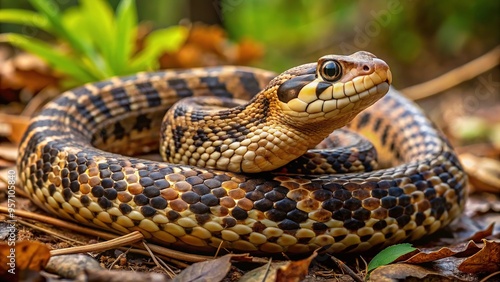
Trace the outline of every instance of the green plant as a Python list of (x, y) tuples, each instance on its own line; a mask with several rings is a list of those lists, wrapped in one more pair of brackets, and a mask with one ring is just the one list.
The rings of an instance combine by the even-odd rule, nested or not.
[(188, 31), (185, 27), (177, 26), (153, 31), (144, 39), (144, 46), (140, 51), (135, 50), (137, 29), (137, 12), (134, 0), (121, 0), (114, 14), (112, 7), (104, 0), (81, 0), (79, 6), (72, 7), (61, 12), (53, 0), (29, 0), (37, 12), (25, 10), (9, 9), (0, 10), (0, 22), (23, 24), (43, 30), (54, 36), (61, 44), (56, 47), (39, 39), (20, 34), (11, 33), (2, 35), (0, 39), (28, 52), (35, 54), (49, 63), (53, 68), (66, 76), (65, 86), (69, 87), (118, 75), (124, 75), (146, 70), (152, 70), (158, 68), (158, 58), (165, 51), (176, 51), (186, 39)]
[(416, 250), (418, 250), (408, 243), (401, 243), (403, 244), (398, 244), (390, 246), (386, 248), (377, 254), (370, 262), (367, 267), (367, 274), (366, 278), (368, 278), (370, 273), (375, 269), (381, 266), (387, 265), (393, 262), (397, 259), (402, 256), (410, 253)]

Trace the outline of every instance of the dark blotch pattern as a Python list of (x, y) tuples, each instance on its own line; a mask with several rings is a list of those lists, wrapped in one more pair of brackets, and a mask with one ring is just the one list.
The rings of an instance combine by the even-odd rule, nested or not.
[(308, 84), (313, 80), (315, 79), (314, 75), (304, 75), (302, 76), (298, 76), (291, 79), (287, 81), (280, 85), (277, 91), (278, 97), (280, 101), (286, 103), (293, 99), (297, 97), (300, 91), (304, 86)]

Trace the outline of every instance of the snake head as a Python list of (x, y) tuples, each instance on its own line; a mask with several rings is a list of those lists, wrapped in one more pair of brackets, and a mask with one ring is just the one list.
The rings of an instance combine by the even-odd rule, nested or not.
[(315, 63), (303, 65), (289, 70), (280, 75), (281, 79), (277, 92), (278, 104), (288, 123), (298, 126), (305, 125), (310, 128), (311, 123), (328, 121), (328, 130), (333, 130), (342, 127), (355, 117), (359, 112), (376, 102), (386, 94), (392, 81), (392, 74), (387, 64), (370, 53), (362, 51), (348, 56), (331, 55), (323, 56)]

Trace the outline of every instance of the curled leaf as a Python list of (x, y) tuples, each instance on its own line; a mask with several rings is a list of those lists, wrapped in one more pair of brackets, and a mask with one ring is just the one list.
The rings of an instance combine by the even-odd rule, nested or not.
[(480, 251), (463, 261), (458, 267), (459, 271), (470, 273), (478, 273), (482, 272), (487, 273), (492, 273), (500, 270), (500, 242), (498, 242), (483, 240), (485, 245)]
[(38, 271), (44, 268), (50, 257), (50, 249), (44, 244), (34, 241), (20, 241), (13, 244), (0, 244), (0, 274), (5, 274), (5, 272), (12, 273), (12, 268), (15, 271), (29, 270)]
[(297, 261), (292, 261), (283, 266), (282, 266), (277, 269), (277, 273), (276, 282), (283, 282), (302, 281), (308, 273), (309, 266), (312, 260), (318, 255), (315, 251), (312, 255), (305, 259)]
[(212, 282), (216, 282), (221, 281), (225, 277), (229, 270), (231, 266), (231, 262), (230, 262), (232, 255), (225, 255), (225, 256), (212, 260), (196, 263), (190, 266), (184, 270), (177, 276), (172, 280), (173, 282), (190, 281), (195, 281), (199, 282), (203, 281)]
[(430, 249), (432, 250), (422, 250), (417, 254), (406, 260), (405, 263), (416, 264), (435, 261), (439, 259), (446, 258), (452, 256), (465, 256), (470, 255), (477, 252), (480, 248), (472, 241), (467, 242), (459, 244), (455, 246), (438, 248), (438, 250)]
[(397, 264), (389, 265), (378, 268), (371, 273), (369, 281), (465, 281), (451, 275), (446, 275), (430, 269), (421, 266), (402, 263), (401, 264)]

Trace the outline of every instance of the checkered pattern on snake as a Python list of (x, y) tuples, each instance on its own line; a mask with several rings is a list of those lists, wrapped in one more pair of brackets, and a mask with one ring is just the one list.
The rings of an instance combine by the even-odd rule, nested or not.
[[(314, 63), (293, 68), (277, 76), (269, 71), (243, 67), (220, 67), (143, 73), (86, 85), (64, 93), (44, 108), (32, 121), (21, 144), (18, 166), (24, 188), (35, 203), (56, 216), (122, 233), (138, 230), (150, 240), (186, 250), (211, 252), (220, 247), (237, 251), (260, 253), (306, 253), (324, 245), (331, 252), (358, 252), (390, 245), (407, 239), (414, 240), (434, 232), (458, 216), (464, 207), (467, 178), (454, 152), (446, 140), (416, 106), (389, 87), (392, 78), (388, 65), (368, 52), (359, 52), (349, 56), (324, 56)], [(164, 158), (179, 164), (141, 159), (129, 156), (156, 151), (159, 147)], [(321, 148), (336, 144), (346, 145), (325, 152), (313, 147), (321, 142)], [(188, 97), (194, 98), (179, 104), (165, 113), (175, 102)], [(331, 131), (345, 126), (338, 135), (330, 135)], [(227, 98), (250, 99), (247, 103)], [(162, 126), (163, 115), (170, 123)], [(162, 127), (162, 141), (156, 140)], [(364, 135), (371, 143), (360, 137), (356, 134)]]

